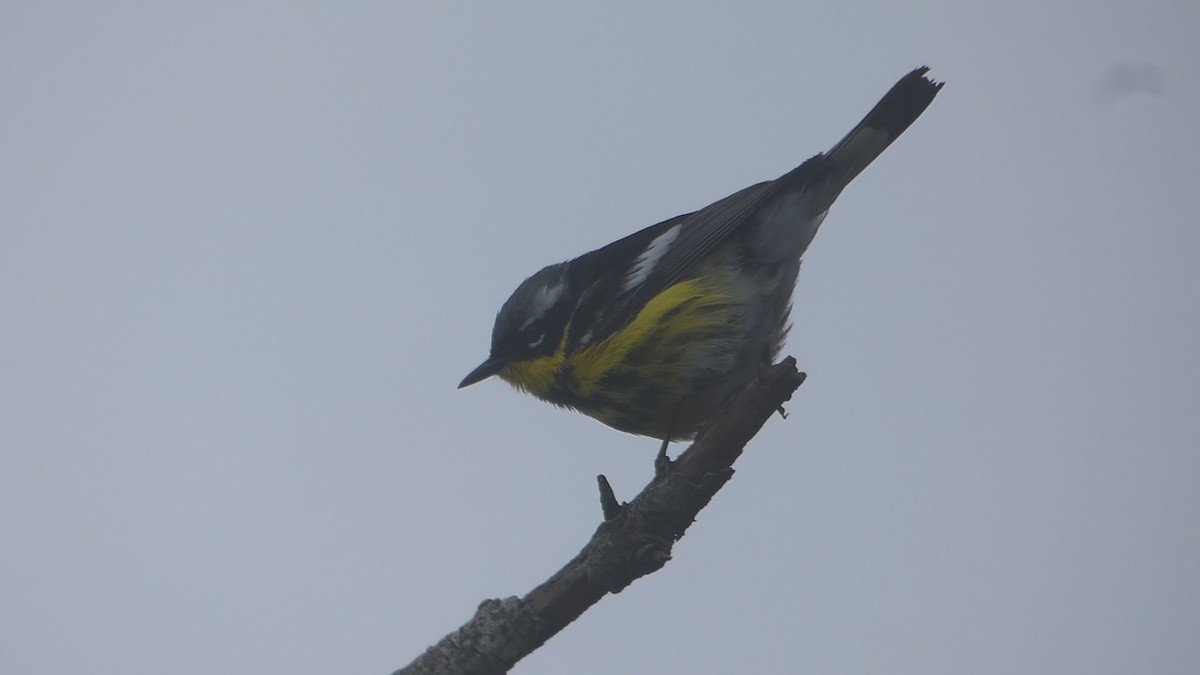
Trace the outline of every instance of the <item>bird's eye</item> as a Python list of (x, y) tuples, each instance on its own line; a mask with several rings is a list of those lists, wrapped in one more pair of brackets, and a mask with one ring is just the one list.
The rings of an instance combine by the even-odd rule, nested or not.
[(529, 321), (520, 331), (520, 338), (527, 344), (528, 348), (532, 350), (536, 349), (542, 345), (546, 338), (546, 329), (545, 322), (540, 318)]

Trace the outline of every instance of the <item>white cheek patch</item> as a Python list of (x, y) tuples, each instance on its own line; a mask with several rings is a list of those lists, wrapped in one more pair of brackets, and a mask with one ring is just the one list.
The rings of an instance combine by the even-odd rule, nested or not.
[(637, 259), (628, 273), (623, 287), (623, 291), (628, 291), (644, 283), (657, 264), (670, 248), (672, 243), (678, 238), (681, 226), (675, 225), (655, 238)]

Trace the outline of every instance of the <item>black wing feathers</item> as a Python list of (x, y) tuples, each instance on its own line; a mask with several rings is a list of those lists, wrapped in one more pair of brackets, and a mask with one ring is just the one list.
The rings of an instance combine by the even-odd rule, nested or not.
[[(681, 215), (642, 230), (572, 261), (580, 279), (600, 280), (584, 291), (572, 320), (570, 341), (575, 344), (587, 333), (599, 340), (627, 324), (652, 298), (687, 276), (696, 264), (747, 223), (762, 206), (781, 193), (813, 190), (814, 216), (828, 208), (839, 192), (922, 114), (942, 86), (924, 77), (929, 68), (921, 67), (902, 77), (857, 125), (827, 153), (818, 154), (776, 180), (755, 184), (693, 213)], [(683, 224), (679, 235), (638, 287), (622, 290), (631, 266), (656, 237), (677, 224)], [(599, 315), (604, 315), (604, 322), (593, 325)]]
[[(572, 351), (585, 336), (605, 336), (604, 328), (596, 320), (602, 316), (608, 317), (615, 313), (622, 315), (622, 325), (632, 316), (621, 310), (634, 289), (623, 290), (631, 266), (657, 237), (693, 215), (689, 213), (674, 217), (643, 229), (572, 260), (568, 267), (571, 272), (570, 286), (578, 292), (569, 330), (568, 351)], [(612, 324), (606, 321), (604, 326)]]

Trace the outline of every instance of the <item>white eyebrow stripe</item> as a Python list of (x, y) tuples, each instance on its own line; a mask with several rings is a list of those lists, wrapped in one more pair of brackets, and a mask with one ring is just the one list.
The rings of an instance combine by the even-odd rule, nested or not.
[(537, 320), (543, 317), (558, 301), (562, 296), (565, 290), (565, 283), (560, 282), (538, 290), (531, 303), (528, 317), (519, 329), (523, 331), (530, 326)]
[(661, 234), (652, 241), (637, 259), (630, 270), (623, 286), (623, 291), (628, 291), (644, 283), (661, 258), (665, 255), (680, 233), (681, 225), (675, 225)]

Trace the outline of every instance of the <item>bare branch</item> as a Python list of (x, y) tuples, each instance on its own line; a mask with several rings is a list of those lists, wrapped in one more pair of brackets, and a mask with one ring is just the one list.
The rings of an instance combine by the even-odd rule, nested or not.
[(474, 617), (394, 675), (489, 675), (505, 672), (609, 593), (617, 593), (638, 578), (661, 568), (670, 559), (672, 546), (683, 535), (701, 509), (733, 475), (732, 466), (747, 443), (803, 382), (806, 375), (797, 371), (794, 359), (788, 357), (779, 364), (762, 369), (757, 379), (733, 397), (722, 414), (698, 436), (697, 441), (629, 503), (620, 506), (603, 476), (599, 477), (604, 520), (585, 547), (556, 574), (521, 598), (513, 597), (483, 601)]

